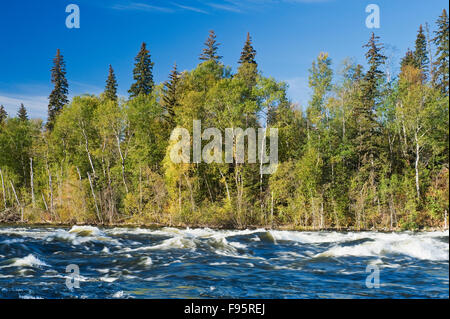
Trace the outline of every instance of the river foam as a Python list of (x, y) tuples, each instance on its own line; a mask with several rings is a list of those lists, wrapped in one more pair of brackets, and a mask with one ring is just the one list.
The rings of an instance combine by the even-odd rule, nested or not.
[(437, 236), (413, 236), (409, 234), (378, 234), (366, 237), (370, 239), (359, 244), (346, 246), (340, 245), (335, 246), (322, 253), (316, 255), (316, 257), (325, 256), (339, 257), (344, 256), (381, 256), (391, 254), (403, 255), (418, 259), (435, 261), (440, 260), (449, 260), (449, 248), (448, 244), (437, 239)]
[(16, 258), (12, 259), (12, 263), (6, 267), (37, 267), (48, 266), (47, 264), (31, 254), (28, 255), (22, 258)]

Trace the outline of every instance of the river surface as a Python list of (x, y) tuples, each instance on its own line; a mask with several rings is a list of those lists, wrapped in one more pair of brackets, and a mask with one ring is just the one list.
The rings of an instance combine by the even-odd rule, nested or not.
[(352, 232), (304, 232), (255, 230), (235, 231), (220, 231), (208, 229), (186, 229), (164, 228), (159, 229), (99, 228), (87, 226), (75, 226), (71, 228), (35, 227), (0, 227), (0, 298), (449, 298), (449, 232), (403, 233)]

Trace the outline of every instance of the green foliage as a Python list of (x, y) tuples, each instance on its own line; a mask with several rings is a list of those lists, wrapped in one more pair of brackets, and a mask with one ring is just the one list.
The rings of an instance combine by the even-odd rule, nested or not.
[[(309, 83), (312, 94), (309, 103), (303, 108), (289, 101), (286, 84), (259, 73), (252, 41), (248, 34), (236, 73), (221, 63), (215, 33), (211, 31), (199, 64), (194, 69), (180, 73), (175, 65), (167, 82), (155, 85), (152, 77), (153, 63), (144, 43), (136, 59), (133, 82), (128, 100), (117, 98), (117, 79), (111, 66), (104, 94), (79, 96), (67, 103), (67, 84), (62, 57), (58, 51), (51, 74), (56, 87), (51, 96), (48, 129), (44, 131), (41, 120), (29, 120), (23, 105), (16, 118), (10, 118), (0, 106), (0, 167), (5, 183), (0, 193), (1, 205), (24, 211), (25, 219), (30, 222), (97, 223), (122, 223), (233, 227), (288, 227), (298, 229), (419, 229), (426, 226), (441, 227), (448, 213), (449, 121), (448, 77), (443, 74), (448, 63), (448, 19), (444, 13), (439, 19), (435, 42), (438, 59), (434, 69), (427, 69), (429, 55), (423, 29), (419, 28), (414, 52), (408, 51), (402, 61), (400, 75), (388, 80), (383, 67), (385, 60), (379, 38), (373, 34), (366, 46), (367, 70), (347, 58), (335, 72), (328, 53), (320, 53), (310, 68)], [(223, 142), (226, 128), (278, 129), (279, 165), (273, 175), (261, 175), (260, 163), (232, 163), (174, 163), (169, 156), (176, 143), (169, 140), (174, 127), (184, 127), (193, 137), (193, 120), (201, 120), (203, 130), (213, 127), (220, 130)], [(202, 149), (212, 140), (202, 140)]]
[(5, 122), (8, 116), (8, 115), (3, 105), (0, 105), (0, 129)]
[(175, 123), (175, 109), (179, 107), (179, 102), (180, 96), (179, 92), (180, 74), (177, 69), (176, 63), (175, 63), (171, 73), (169, 76), (169, 80), (164, 83), (164, 87), (163, 104), (166, 110), (169, 121), (173, 124)]
[(28, 121), (28, 116), (27, 111), (23, 103), (21, 103), (20, 107), (17, 114), (17, 117), (21, 120), (25, 122)]
[(359, 126), (357, 135), (355, 142), (359, 157), (359, 167), (365, 173), (369, 174), (374, 174), (378, 162), (380, 147), (380, 134), (379, 123), (376, 117), (376, 111), (382, 97), (380, 82), (383, 80), (384, 74), (380, 68), (384, 63), (386, 57), (381, 54), (383, 47), (378, 41), (380, 39), (372, 33), (370, 40), (364, 47), (368, 48), (366, 55), (369, 65), (369, 69), (364, 76), (362, 81), (360, 94), (361, 100), (355, 108), (355, 115)]
[(142, 43), (141, 48), (138, 54), (135, 59), (135, 66), (133, 72), (133, 78), (135, 82), (132, 84), (129, 92), (131, 99), (140, 95), (148, 95), (152, 93), (154, 84), (153, 77), (153, 68), (154, 64), (151, 60), (150, 54), (146, 47), (146, 43)]
[(414, 60), (414, 66), (420, 70), (425, 74), (427, 73), (428, 69), (428, 65), (429, 61), (427, 49), (427, 43), (425, 35), (423, 29), (422, 25), (420, 25), (415, 44)]
[(202, 53), (199, 58), (202, 61), (211, 61), (218, 62), (222, 57), (217, 54), (219, 43), (217, 43), (216, 39), (216, 35), (214, 31), (215, 30), (209, 30), (209, 35), (206, 41), (205, 42), (205, 47), (202, 51)]
[(247, 33), (246, 41), (241, 54), (240, 58), (238, 62), (240, 65), (238, 71), (237, 77), (238, 77), (244, 80), (249, 88), (250, 89), (255, 86), (257, 81), (258, 73), (257, 67), (258, 67), (257, 63), (255, 59), (256, 55), (256, 51), (253, 47), (251, 38), (249, 33)]
[(57, 115), (62, 111), (64, 105), (65, 105), (69, 102), (67, 97), (68, 93), (68, 83), (66, 78), (66, 74), (65, 63), (63, 57), (60, 53), (60, 49), (57, 49), (57, 54), (53, 61), (54, 64), (51, 70), (51, 80), (54, 85), (54, 88), (51, 93), (49, 97), (47, 128), (52, 131)]
[(256, 55), (256, 51), (253, 47), (251, 38), (249, 33), (247, 33), (247, 36), (246, 41), (240, 56), (239, 63), (242, 64), (246, 63), (257, 64), (255, 59)]
[(449, 20), (448, 15), (445, 8), (436, 23), (438, 28), (435, 32), (435, 37), (432, 39), (436, 47), (436, 59), (434, 67), (435, 68), (434, 75), (434, 83), (442, 92), (448, 96), (449, 90)]
[(108, 77), (106, 82), (105, 93), (105, 97), (110, 100), (117, 101), (118, 97), (117, 96), (117, 83), (114, 71), (111, 65), (109, 67), (109, 72)]

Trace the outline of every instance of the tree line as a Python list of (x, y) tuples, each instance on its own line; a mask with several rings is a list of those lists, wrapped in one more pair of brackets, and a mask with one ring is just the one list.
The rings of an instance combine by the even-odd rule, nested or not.
[[(392, 72), (381, 40), (373, 33), (365, 46), (367, 68), (347, 58), (334, 71), (332, 61), (327, 53), (320, 53), (309, 68), (309, 86), (313, 94), (303, 110), (289, 100), (285, 83), (263, 76), (259, 69), (252, 40), (248, 33), (236, 73), (222, 63), (215, 32), (211, 30), (199, 58), (200, 62), (194, 70), (180, 72), (175, 64), (166, 82), (156, 84), (153, 78), (153, 62), (147, 46), (143, 43), (134, 63), (133, 80), (127, 99), (117, 97), (117, 78), (110, 65), (104, 93), (99, 96), (89, 95), (78, 96), (69, 101), (64, 57), (58, 49), (51, 72), (54, 88), (50, 95), (47, 121), (29, 118), (23, 103), (15, 117), (7, 115), (4, 107), (0, 105), (0, 154), (1, 202), (0, 219), (33, 222), (114, 224), (125, 223), (230, 227), (286, 227), (300, 229), (352, 228), (357, 229), (413, 229), (446, 225), (449, 191), (449, 33), (448, 14), (444, 9), (436, 22), (435, 31), (430, 31), (428, 24), (419, 27), (413, 49), (407, 51), (401, 61), (399, 75)], [(229, 127), (279, 128), (279, 164), (273, 175), (262, 175), (258, 163), (172, 163), (169, 154), (174, 144), (169, 138), (173, 128), (182, 127), (192, 130), (192, 119), (201, 120), (204, 127), (216, 127), (223, 131)]]

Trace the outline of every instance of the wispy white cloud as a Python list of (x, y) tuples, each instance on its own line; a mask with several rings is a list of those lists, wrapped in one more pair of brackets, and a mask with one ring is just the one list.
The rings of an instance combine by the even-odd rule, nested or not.
[(334, 1), (332, 0), (282, 0), (283, 2), (294, 3), (321, 3)]
[[(47, 118), (48, 104), (48, 96), (53, 88), (49, 85), (26, 83), (15, 83), (13, 84), (3, 84), (0, 90), (0, 105), (3, 105), (10, 116), (15, 116), (21, 103), (23, 103), (27, 110), (30, 118), (38, 118), (45, 119)], [(75, 96), (88, 93), (98, 95), (103, 92), (103, 88), (96, 85), (78, 81), (69, 81), (69, 89), (70, 93), (68, 97), (70, 101)]]
[(210, 14), (207, 11), (196, 7), (183, 5), (176, 3), (171, 3), (176, 7), (189, 11), (191, 11), (204, 14)]
[(115, 10), (126, 11), (135, 11), (156, 12), (161, 12), (170, 13), (175, 11), (171, 8), (165, 7), (152, 5), (144, 3), (133, 2), (131, 3), (116, 4), (111, 7), (111, 8)]
[(225, 4), (211, 3), (207, 3), (207, 5), (213, 8), (218, 9), (223, 11), (227, 11), (231, 12), (240, 13), (242, 12), (240, 8), (238, 6), (231, 4), (232, 5)]
[(86, 94), (84, 93), (94, 94), (98, 95), (104, 91), (104, 89), (103, 88), (96, 85), (94, 85), (82, 82), (76, 81), (69, 81), (69, 87), (71, 92), (75, 92), (76, 96), (78, 94)]
[(132, 2), (123, 0), (109, 7), (119, 11), (136, 11), (149, 12), (172, 13), (183, 11), (189, 11), (204, 14), (209, 14), (215, 11), (219, 12), (223, 11), (235, 13), (243, 13), (258, 10), (263, 10), (271, 6), (290, 3), (291, 4), (311, 4), (334, 1), (335, 0), (223, 0), (219, 1), (211, 0), (198, 0), (189, 2), (189, 6), (183, 3), (170, 1), (163, 2), (161, 1), (143, 2)]
[(206, 5), (212, 7), (218, 10), (233, 12), (238, 13), (242, 13), (257, 10), (263, 10), (269, 8), (273, 6), (284, 4), (293, 4), (291, 5), (300, 4), (311, 4), (327, 2), (333, 1), (335, 0), (225, 0), (213, 2), (213, 0), (197, 0), (202, 2)]
[(210, 14), (207, 10), (198, 6), (188, 5), (181, 4), (177, 2), (164, 2), (164, 5), (160, 5), (150, 4), (142, 2), (123, 2), (117, 3), (109, 8), (120, 11), (131, 11), (154, 12), (169, 13), (173, 13), (181, 11), (189, 11), (204, 14)]
[(27, 110), (28, 114), (31, 118), (40, 118), (44, 119), (47, 115), (48, 105), (48, 100), (47, 96), (31, 95), (16, 95), (13, 97), (9, 94), (0, 92), (0, 105), (4, 106), (9, 116), (15, 116), (18, 110), (21, 103), (23, 103)]

